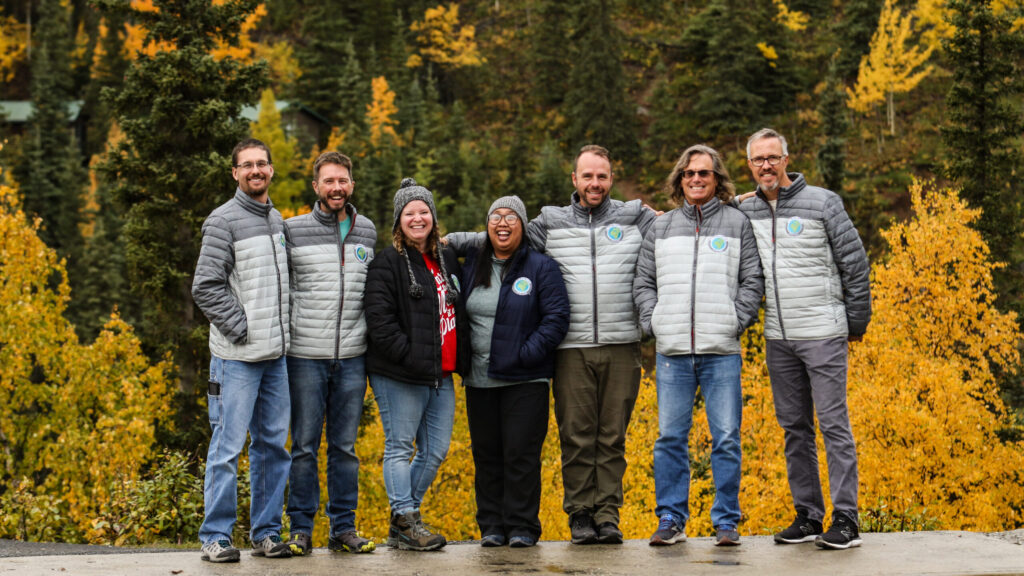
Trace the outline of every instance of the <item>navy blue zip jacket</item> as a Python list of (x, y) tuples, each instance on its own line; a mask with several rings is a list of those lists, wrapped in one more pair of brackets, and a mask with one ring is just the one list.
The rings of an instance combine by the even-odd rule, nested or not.
[[(568, 331), (570, 310), (567, 292), (559, 266), (553, 259), (528, 247), (524, 240), (508, 265), (500, 289), (491, 345), (488, 377), (504, 381), (519, 382), (550, 378), (554, 375), (556, 350)], [(464, 307), (473, 290), (473, 284), (482, 249), (477, 247), (468, 248), (462, 276), (468, 286), (459, 301), (459, 306)], [(470, 374), (471, 338), (467, 331), (458, 335), (460, 374)], [(489, 259), (481, 264), (491, 266)], [(469, 321), (459, 326), (468, 328)]]

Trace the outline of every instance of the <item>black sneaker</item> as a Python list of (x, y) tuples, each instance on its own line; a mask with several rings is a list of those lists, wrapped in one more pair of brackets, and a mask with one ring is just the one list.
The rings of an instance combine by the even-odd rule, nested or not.
[(828, 549), (847, 549), (853, 547), (859, 547), (862, 543), (859, 533), (856, 521), (852, 519), (845, 514), (840, 512), (833, 513), (833, 521), (828, 531), (816, 539), (815, 543), (819, 548)]
[(292, 533), (288, 542), (288, 544), (293, 556), (304, 556), (311, 552), (311, 537), (309, 534), (301, 533)]
[(804, 512), (798, 512), (797, 517), (789, 527), (774, 535), (774, 541), (778, 544), (794, 544), (806, 542), (814, 542), (816, 538), (822, 534), (823, 528), (821, 522), (808, 518)]
[(571, 533), (571, 543), (580, 545), (598, 543), (598, 534), (591, 515), (586, 511), (581, 511), (572, 515), (569, 521)]
[(623, 541), (623, 535), (621, 531), (615, 523), (608, 521), (610, 522), (605, 522), (598, 526), (598, 534), (597, 539), (599, 543), (606, 544), (621, 544)]

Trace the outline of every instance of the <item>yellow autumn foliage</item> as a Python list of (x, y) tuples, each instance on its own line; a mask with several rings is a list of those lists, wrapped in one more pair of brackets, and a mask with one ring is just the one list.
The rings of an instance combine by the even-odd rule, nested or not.
[(410, 30), (415, 32), (418, 45), (418, 54), (412, 54), (405, 63), (409, 67), (417, 67), (423, 64), (424, 59), (447, 68), (454, 68), (479, 66), (485, 62), (475, 38), (475, 27), (470, 25), (461, 25), (459, 21), (459, 5), (452, 3), (447, 6), (441, 5), (426, 10), (422, 20), (414, 21), (410, 26)]
[(398, 109), (395, 103), (396, 94), (390, 88), (386, 78), (382, 75), (372, 79), (371, 83), (372, 95), (371, 101), (366, 107), (366, 118), (370, 133), (370, 142), (375, 147), (380, 146), (382, 137), (387, 136), (396, 144), (400, 144), (400, 139), (395, 129), (398, 123), (397, 117)]
[(9, 82), (13, 79), (16, 66), (19, 61), (25, 58), (26, 52), (27, 27), (12, 16), (4, 16), (0, 10), (0, 81)]
[(904, 14), (895, 4), (894, 0), (886, 0), (877, 28), (871, 40), (869, 53), (862, 58), (858, 72), (858, 78), (853, 88), (847, 90), (849, 108), (861, 113), (867, 113), (881, 103), (888, 101), (887, 115), (891, 132), (894, 132), (894, 114), (892, 98), (894, 94), (909, 92), (933, 71), (933, 67), (925, 64), (935, 49), (934, 45), (917, 45), (912, 38), (914, 31), (914, 12)]
[(173, 364), (169, 358), (154, 365), (147, 360), (131, 327), (114, 314), (94, 343), (80, 344), (71, 324), (62, 316), (70, 296), (64, 262), (35, 234), (39, 222), (31, 223), (20, 208), (20, 201), (13, 188), (0, 184), (0, 406), (0, 450), (3, 465), (0, 474), (5, 484), (33, 497), (5, 501), (0, 512), (0, 537), (19, 537), (18, 524), (33, 511), (18, 505), (44, 497), (68, 532), (89, 535), (93, 519), (110, 500), (112, 486), (137, 479), (143, 466), (154, 456), (156, 427), (170, 425)]

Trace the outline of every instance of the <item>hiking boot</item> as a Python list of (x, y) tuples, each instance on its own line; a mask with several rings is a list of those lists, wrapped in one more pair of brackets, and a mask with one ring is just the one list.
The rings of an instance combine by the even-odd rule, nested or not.
[(716, 531), (716, 537), (715, 546), (736, 546), (740, 545), (740, 535), (736, 529), (727, 527), (719, 527)]
[(663, 515), (660, 519), (658, 528), (654, 534), (650, 537), (649, 544), (652, 546), (664, 546), (671, 545), (678, 542), (686, 542), (686, 535), (682, 528), (671, 515)]
[(578, 545), (591, 544), (598, 542), (598, 534), (593, 521), (592, 517), (588, 511), (581, 511), (572, 515), (569, 521), (571, 533), (571, 542)]
[(419, 511), (414, 511), (392, 517), (392, 524), (397, 531), (396, 545), (398, 549), (403, 550), (425, 551), (436, 550), (446, 545), (447, 541), (443, 535), (432, 532), (422, 521)]
[(289, 558), (292, 554), (289, 544), (285, 542), (276, 534), (271, 534), (258, 541), (253, 543), (253, 547), (252, 556), (263, 556), (269, 558)]
[(371, 540), (364, 538), (355, 530), (348, 530), (337, 536), (330, 536), (328, 545), (329, 551), (343, 551), (357, 554), (373, 552), (375, 549), (375, 543)]
[(804, 512), (798, 511), (797, 517), (789, 527), (774, 535), (774, 541), (778, 544), (794, 544), (815, 541), (817, 537), (821, 535), (823, 530), (821, 522), (808, 518)]
[(399, 529), (397, 526), (397, 521), (400, 516), (392, 513), (390, 520), (388, 533), (388, 537), (386, 541), (386, 546), (393, 548), (398, 548), (399, 533)]
[(815, 543), (819, 548), (828, 549), (847, 549), (853, 547), (859, 547), (862, 543), (856, 521), (841, 512), (835, 512), (833, 515), (833, 521), (828, 531), (816, 538)]
[(597, 539), (599, 543), (606, 544), (621, 544), (623, 541), (623, 534), (615, 523), (608, 521), (610, 522), (605, 522), (598, 526), (598, 534)]
[(213, 540), (202, 545), (201, 560), (217, 563), (238, 562), (240, 558), (240, 551), (232, 545), (229, 540)]
[(504, 546), (505, 542), (505, 538), (503, 534), (490, 534), (484, 535), (481, 539), (481, 547), (499, 547)]
[(311, 550), (311, 536), (304, 533), (292, 533), (288, 542), (289, 549), (290, 549), (293, 556), (303, 556), (308, 554)]

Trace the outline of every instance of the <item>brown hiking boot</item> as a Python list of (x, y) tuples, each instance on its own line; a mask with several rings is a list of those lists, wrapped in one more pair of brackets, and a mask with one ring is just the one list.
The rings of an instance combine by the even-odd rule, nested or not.
[(425, 551), (436, 550), (446, 545), (447, 541), (444, 536), (433, 532), (422, 522), (419, 511), (392, 516), (389, 534), (389, 546), (391, 542), (390, 534), (395, 533), (394, 541), (399, 549), (404, 550)]

